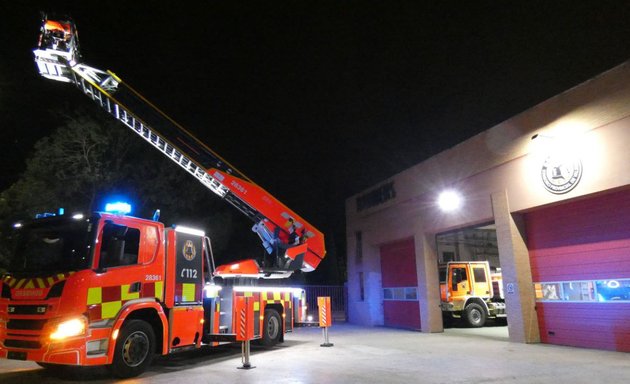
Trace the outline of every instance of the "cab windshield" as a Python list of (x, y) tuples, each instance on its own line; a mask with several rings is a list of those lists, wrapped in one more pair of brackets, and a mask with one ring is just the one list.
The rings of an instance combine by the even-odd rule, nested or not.
[(9, 264), (8, 271), (15, 275), (44, 275), (61, 272), (75, 271), (91, 268), (92, 252), (94, 237), (95, 218), (81, 219), (61, 216), (36, 220), (16, 229), (16, 247)]

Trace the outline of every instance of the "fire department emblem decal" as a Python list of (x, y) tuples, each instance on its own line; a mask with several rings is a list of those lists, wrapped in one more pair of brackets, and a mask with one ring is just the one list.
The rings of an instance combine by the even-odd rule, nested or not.
[(186, 260), (191, 261), (195, 258), (196, 254), (196, 249), (192, 240), (187, 240), (184, 245), (182, 251), (183, 255)]
[(576, 158), (566, 159), (561, 159), (556, 156), (549, 156), (545, 161), (541, 170), (541, 175), (544, 186), (550, 192), (556, 194), (564, 194), (576, 187), (580, 180), (582, 175), (582, 165), (580, 160)]

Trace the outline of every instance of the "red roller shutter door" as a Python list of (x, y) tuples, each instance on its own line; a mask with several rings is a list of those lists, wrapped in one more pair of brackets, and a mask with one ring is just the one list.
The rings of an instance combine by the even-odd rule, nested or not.
[[(417, 290), (418, 281), (417, 277), (415, 249), (413, 237), (412, 238), (385, 245), (380, 248), (382, 279), (382, 285), (384, 290), (391, 289), (390, 292), (398, 289), (398, 293), (406, 288)], [(398, 298), (385, 299), (383, 303), (384, 315), (384, 325), (394, 327), (420, 329), (420, 315), (418, 299)]]
[[(546, 208), (525, 215), (533, 282), (561, 282), (587, 280), (630, 279), (630, 189)], [(536, 306), (542, 341), (546, 343), (630, 352), (630, 302), (538, 302)]]

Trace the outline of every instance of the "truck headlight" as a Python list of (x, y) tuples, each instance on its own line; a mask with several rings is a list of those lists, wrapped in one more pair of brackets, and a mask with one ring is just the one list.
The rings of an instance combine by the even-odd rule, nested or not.
[(51, 340), (62, 340), (66, 338), (82, 335), (84, 334), (87, 328), (87, 320), (83, 317), (75, 318), (60, 322), (53, 331), (50, 336)]

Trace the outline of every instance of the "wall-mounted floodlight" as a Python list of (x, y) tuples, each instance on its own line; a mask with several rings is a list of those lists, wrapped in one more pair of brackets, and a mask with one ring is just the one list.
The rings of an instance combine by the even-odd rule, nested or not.
[(438, 205), (442, 211), (446, 212), (450, 212), (458, 210), (461, 207), (463, 200), (461, 196), (458, 192), (451, 190), (447, 190), (442, 192), (441, 192), (438, 198)]

